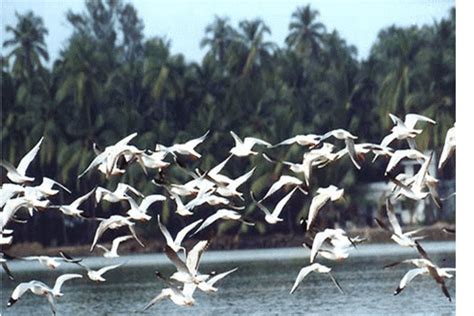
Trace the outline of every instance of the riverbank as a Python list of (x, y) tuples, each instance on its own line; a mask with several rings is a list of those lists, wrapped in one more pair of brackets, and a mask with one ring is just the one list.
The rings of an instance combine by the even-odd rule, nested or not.
[[(302, 243), (310, 240), (301, 233), (295, 235), (283, 234), (257, 235), (221, 236), (212, 240), (210, 250), (256, 249), (277, 248), (300, 247)], [(6, 252), (13, 256), (19, 256), (44, 255), (57, 256), (60, 251), (64, 251), (74, 256), (88, 256), (92, 255), (96, 256), (102, 254), (101, 250), (97, 249), (91, 254), (89, 250), (90, 245), (65, 246), (57, 247), (44, 247), (38, 243), (22, 243), (11, 246)], [(161, 252), (164, 246), (164, 240), (161, 236), (154, 240), (144, 240), (146, 247), (142, 248), (136, 242), (132, 241), (124, 243), (120, 246), (119, 253), (123, 255), (132, 254), (141, 254)], [(441, 229), (445, 227), (452, 228), (455, 226), (444, 223), (438, 223), (434, 225), (423, 227), (404, 227), (405, 231), (421, 228), (424, 230), (419, 234), (425, 237), (425, 241), (454, 241), (456, 236), (445, 232)], [(365, 228), (348, 230), (347, 231), (350, 237), (359, 236), (367, 239), (367, 243), (383, 243), (392, 242), (388, 233), (380, 228)], [(189, 240), (185, 243), (185, 247), (191, 247), (195, 242), (195, 240)]]

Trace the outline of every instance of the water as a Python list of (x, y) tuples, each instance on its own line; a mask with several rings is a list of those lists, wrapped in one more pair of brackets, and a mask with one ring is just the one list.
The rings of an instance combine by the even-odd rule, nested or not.
[[(155, 305), (142, 315), (231, 315), (235, 314), (260, 315), (428, 315), (455, 315), (455, 278), (448, 280), (447, 285), (453, 299), (451, 303), (445, 298), (438, 285), (429, 276), (416, 277), (403, 292), (397, 296), (392, 295), (400, 280), (411, 266), (400, 265), (391, 269), (381, 269), (384, 265), (400, 260), (417, 257), (416, 251), (390, 244), (382, 245), (359, 245), (344, 262), (319, 261), (329, 266), (346, 293), (342, 296), (327, 275), (309, 274), (292, 296), (289, 292), (300, 269), (309, 263), (307, 250), (295, 248), (280, 249), (228, 251), (209, 251), (203, 255), (200, 268), (201, 273), (213, 271), (221, 272), (237, 267), (237, 271), (217, 283), (218, 292), (209, 294), (198, 291), (194, 295), (197, 305), (190, 307), (180, 307), (167, 300)], [(85, 278), (70, 280), (63, 287), (64, 296), (57, 299), (57, 315), (130, 315), (147, 304), (165, 286), (154, 277), (154, 270), (159, 270), (165, 275), (170, 275), (174, 268), (163, 254), (152, 254), (120, 257), (112, 260), (100, 258), (85, 258), (84, 263), (94, 268), (118, 262), (127, 262), (124, 266), (108, 272), (103, 276), (108, 280), (103, 283), (95, 283)], [(17, 280), (12, 282), (2, 274), (1, 315), (46, 315), (51, 314), (46, 298), (27, 293), (11, 308), (6, 309), (6, 303), (17, 283), (36, 279), (52, 286), (57, 276), (63, 273), (82, 272), (73, 265), (63, 264), (56, 270), (47, 270), (35, 262), (13, 262), (9, 265)], [(455, 267), (455, 242), (424, 242), (424, 247), (435, 262), (444, 267)]]

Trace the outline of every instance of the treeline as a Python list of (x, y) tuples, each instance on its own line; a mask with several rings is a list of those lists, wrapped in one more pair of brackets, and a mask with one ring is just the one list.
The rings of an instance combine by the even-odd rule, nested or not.
[[(67, 19), (74, 31), (51, 68), (44, 66), (49, 59), (45, 38), (48, 32), (41, 18), (30, 12), (17, 15), (17, 24), (8, 26), (1, 59), (2, 115), (2, 159), (15, 163), (44, 135), (43, 147), (28, 173), (38, 176), (45, 175), (63, 183), (78, 196), (97, 185), (113, 187), (120, 179), (109, 181), (95, 172), (78, 181), (77, 175), (85, 169), (94, 156), (92, 145), (106, 146), (135, 131), (140, 135), (132, 142), (140, 148), (154, 148), (156, 143), (168, 145), (200, 136), (210, 129), (210, 138), (199, 148), (203, 155), (199, 162), (189, 162), (190, 168), (198, 165), (205, 170), (226, 158), (233, 142), (229, 134), (230, 129), (242, 136), (256, 136), (274, 143), (300, 133), (322, 133), (335, 128), (344, 128), (359, 137), (357, 141), (379, 143), (392, 127), (388, 112), (401, 116), (412, 111), (437, 120), (437, 126), (429, 126), (416, 140), (420, 148), (441, 151), (446, 131), (454, 124), (455, 115), (455, 9), (451, 9), (448, 17), (430, 25), (402, 28), (394, 26), (381, 30), (368, 58), (358, 62), (356, 48), (345, 41), (336, 30), (328, 30), (321, 22), (318, 11), (309, 5), (297, 8), (292, 14), (285, 46), (281, 47), (270, 41), (271, 29), (259, 18), (240, 21), (236, 26), (226, 17), (217, 17), (206, 27), (200, 44), (207, 52), (201, 63), (188, 62), (183, 55), (170, 53), (171, 39), (157, 37), (145, 38), (143, 32), (144, 25), (133, 5), (119, 1), (100, 1), (86, 1), (85, 12), (67, 12)], [(19, 240), (41, 240), (44, 244), (91, 242), (83, 231), (95, 228), (89, 223), (76, 223), (50, 211), (34, 215), (33, 226), (19, 228)], [(337, 185), (355, 193), (357, 183), (383, 180), (383, 160), (371, 165), (369, 161), (358, 172), (347, 158), (333, 166), (316, 171), (313, 180), (314, 186)], [(264, 164), (259, 157), (230, 163), (226, 168), (229, 176), (238, 176), (257, 163), (261, 165), (253, 177), (252, 188), (257, 194), (264, 191), (284, 171), (281, 165)], [(134, 185), (145, 193), (157, 192), (157, 188), (150, 182), (153, 175), (145, 176), (139, 168), (132, 167), (120, 181)], [(298, 215), (308, 204), (295, 202), (288, 215), (288, 223), (272, 230), (290, 232), (296, 229)], [(294, 146), (277, 149), (273, 154), (289, 161), (301, 161), (302, 149)], [(90, 216), (106, 216), (121, 208), (90, 207)], [(441, 177), (452, 178), (455, 170), (450, 162)], [(186, 181), (186, 177), (173, 168), (170, 172), (176, 181)], [(173, 206), (166, 202), (161, 211), (166, 221)], [(359, 203), (349, 192), (345, 207)], [(148, 225), (151, 234), (157, 234), (156, 220)], [(72, 197), (62, 193), (57, 202), (70, 201)], [(8, 181), (2, 169), (2, 183)], [(357, 224), (359, 219), (346, 215)], [(262, 224), (257, 231), (262, 232), (266, 229)]]

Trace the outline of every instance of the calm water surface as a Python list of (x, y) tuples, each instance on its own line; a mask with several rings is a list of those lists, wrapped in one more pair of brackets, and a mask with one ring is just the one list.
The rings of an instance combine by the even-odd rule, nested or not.
[[(142, 315), (313, 315), (455, 315), (455, 279), (448, 280), (447, 285), (453, 299), (451, 303), (445, 298), (437, 284), (428, 276), (417, 277), (398, 297), (392, 295), (400, 280), (411, 265), (401, 265), (384, 271), (383, 266), (394, 261), (418, 257), (415, 251), (390, 244), (379, 245), (359, 245), (344, 262), (318, 261), (333, 268), (333, 273), (345, 291), (345, 295), (340, 294), (327, 275), (311, 273), (292, 296), (289, 292), (300, 269), (310, 263), (308, 250), (295, 248), (281, 249), (226, 251), (209, 251), (203, 255), (200, 268), (201, 274), (212, 271), (223, 272), (238, 266), (237, 271), (217, 283), (218, 291), (212, 294), (195, 291), (196, 306), (180, 307), (167, 300), (156, 304)], [(125, 265), (105, 274), (106, 282), (97, 284), (85, 278), (67, 281), (62, 290), (65, 295), (57, 300), (57, 315), (127, 315), (134, 314), (151, 300), (165, 285), (154, 277), (154, 271), (158, 269), (165, 275), (170, 275), (174, 268), (163, 254), (121, 256), (113, 260), (101, 258), (85, 258), (83, 263), (94, 268), (125, 261)], [(44, 297), (39, 297), (28, 292), (13, 307), (6, 309), (6, 303), (17, 283), (37, 279), (53, 287), (57, 275), (74, 272), (84, 273), (74, 265), (63, 264), (56, 270), (48, 270), (35, 262), (12, 262), (10, 266), (17, 280), (11, 282), (2, 273), (1, 302), (1, 315), (51, 315), (49, 305)], [(444, 267), (455, 267), (455, 242), (424, 242), (424, 247), (435, 262)]]

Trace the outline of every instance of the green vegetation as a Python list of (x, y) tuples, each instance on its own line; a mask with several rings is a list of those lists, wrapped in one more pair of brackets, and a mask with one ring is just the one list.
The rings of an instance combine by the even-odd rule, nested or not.
[[(108, 145), (135, 131), (140, 135), (132, 142), (141, 148), (154, 148), (156, 143), (170, 144), (199, 136), (211, 129), (210, 138), (198, 149), (204, 155), (199, 162), (188, 162), (191, 168), (198, 164), (204, 169), (223, 161), (232, 145), (231, 130), (242, 136), (256, 136), (274, 143), (300, 133), (322, 133), (335, 128), (344, 128), (359, 137), (358, 141), (379, 143), (391, 127), (388, 112), (400, 116), (412, 112), (426, 115), (437, 121), (437, 126), (427, 128), (417, 143), (423, 149), (441, 150), (446, 132), (455, 121), (455, 9), (450, 10), (449, 17), (428, 26), (403, 28), (394, 26), (381, 30), (368, 58), (359, 62), (355, 47), (347, 43), (336, 30), (329, 31), (320, 21), (319, 11), (309, 5), (297, 8), (292, 15), (285, 47), (280, 47), (269, 40), (271, 31), (261, 19), (243, 20), (235, 28), (226, 17), (217, 17), (204, 29), (201, 46), (208, 51), (200, 63), (188, 63), (183, 55), (170, 53), (171, 40), (164, 38), (144, 38), (142, 22), (133, 6), (119, 1), (100, 1), (86, 1), (86, 11), (82, 13), (68, 12), (67, 18), (73, 30), (71, 38), (50, 70), (43, 65), (49, 58), (44, 38), (47, 33), (41, 18), (31, 12), (17, 16), (18, 23), (7, 27), (8, 39), (2, 44), (10, 54), (2, 57), (2, 133), (2, 158), (14, 163), (44, 135), (40, 156), (32, 165), (29, 173), (36, 176), (45, 175), (63, 183), (79, 196), (97, 185), (113, 187), (118, 180), (108, 181), (95, 171), (77, 181), (77, 176), (95, 156), (91, 144)], [(32, 225), (17, 226), (19, 240), (39, 240), (45, 243), (87, 243), (93, 234), (94, 224), (83, 223), (75, 227), (58, 213), (49, 211), (34, 216)], [(347, 158), (333, 166), (314, 172), (314, 187), (335, 184), (351, 192), (357, 183), (383, 180), (382, 162), (358, 172)], [(260, 165), (252, 179), (252, 189), (258, 196), (284, 171), (281, 165), (271, 165), (259, 157), (232, 162), (225, 168), (230, 176), (238, 176), (256, 164)], [(148, 194), (158, 190), (137, 166), (133, 166), (120, 181), (129, 183)], [(297, 226), (297, 215), (309, 202), (295, 201), (285, 223), (271, 231), (293, 232)], [(273, 155), (295, 162), (301, 159), (302, 151), (296, 146), (276, 149)], [(111, 206), (95, 208), (90, 204), (90, 215), (106, 216), (119, 211)], [(225, 224), (219, 229), (233, 231), (249, 229), (234, 223)], [(179, 170), (171, 169), (169, 175), (179, 182), (187, 180)], [(155, 207), (168, 221), (171, 204)], [(147, 228), (151, 234), (157, 235), (156, 218)], [(246, 209), (248, 216), (259, 218), (254, 206)], [(441, 176), (454, 177), (452, 163)], [(59, 201), (70, 201), (72, 197), (62, 192)], [(263, 232), (266, 227), (258, 224), (252, 232)], [(2, 183), (7, 181), (2, 169)]]

